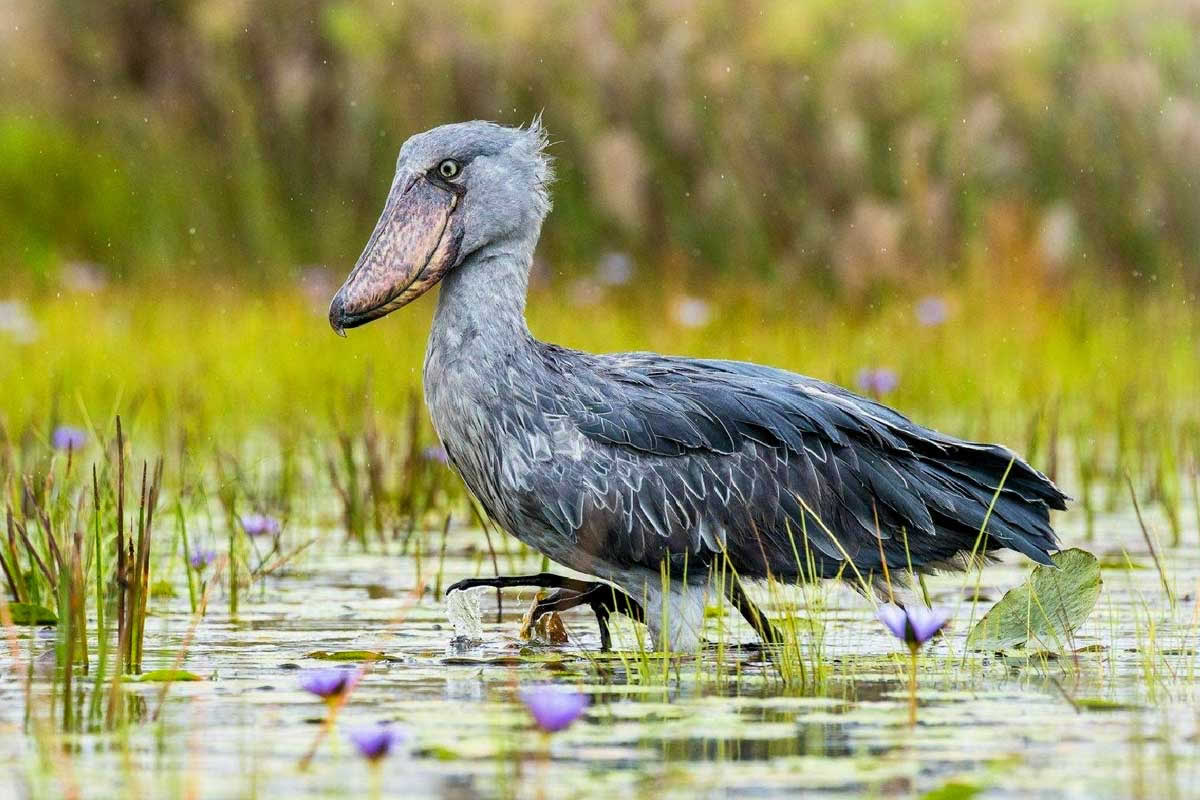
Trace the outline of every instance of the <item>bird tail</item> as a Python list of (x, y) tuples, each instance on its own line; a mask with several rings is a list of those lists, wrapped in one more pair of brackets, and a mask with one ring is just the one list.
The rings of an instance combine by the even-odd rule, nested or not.
[(1051, 564), (1050, 553), (1059, 549), (1058, 539), (1050, 524), (1049, 510), (1066, 510), (1068, 497), (1050, 480), (1003, 446), (944, 440), (936, 443), (937, 451), (917, 455), (925, 476), (923, 497), (938, 527), (959, 537), (969, 552), (983, 553), (1002, 547), (1014, 549), (1042, 564)]

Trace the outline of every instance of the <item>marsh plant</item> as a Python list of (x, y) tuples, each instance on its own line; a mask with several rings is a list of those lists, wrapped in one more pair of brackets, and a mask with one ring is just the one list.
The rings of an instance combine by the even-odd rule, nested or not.
[(916, 604), (902, 607), (893, 603), (881, 604), (876, 613), (877, 619), (885, 626), (892, 635), (907, 646), (909, 657), (909, 725), (915, 726), (917, 719), (917, 691), (918, 659), (921, 648), (946, 626), (950, 618), (949, 612), (943, 609), (929, 608)]

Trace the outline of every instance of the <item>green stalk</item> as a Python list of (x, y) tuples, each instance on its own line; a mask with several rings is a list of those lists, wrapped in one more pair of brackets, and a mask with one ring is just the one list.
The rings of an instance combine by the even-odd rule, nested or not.
[[(56, 663), (62, 668), (63, 728), (69, 731), (71, 724), (71, 698), (74, 646), (74, 614), (71, 608), (71, 589), (69, 580), (60, 582), (58, 593), (59, 621), (56, 639)], [(52, 691), (52, 699), (56, 696)], [(57, 685), (56, 679), (53, 685)]]
[(239, 596), (238, 552), (237, 543), (238, 542), (236, 520), (231, 507), (230, 509), (228, 526), (230, 534), (229, 545), (230, 591), (229, 611), (231, 616), (236, 616), (238, 612)]
[(177, 522), (181, 537), (185, 572), (187, 577), (189, 598), (191, 612), (195, 615), (197, 607), (197, 592), (194, 571), (191, 567), (191, 555), (185, 515), (182, 505), (182, 500), (177, 500), (176, 507)]
[[(116, 541), (117, 561), (117, 634), (118, 652), (115, 672), (119, 674), (128, 663), (125, 659), (128, 637), (127, 609), (129, 604), (129, 594), (131, 590), (124, 530), (125, 464), (125, 450), (121, 418), (117, 415), (116, 422), (118, 477), (116, 507), (117, 537)], [(113, 697), (110, 703), (109, 719), (115, 713), (116, 689), (114, 683)]]
[(917, 718), (917, 670), (919, 646), (911, 643), (909, 646), (910, 653), (909, 686), (909, 727), (915, 727)]
[(442, 588), (444, 568), (444, 564), (447, 548), (448, 532), (451, 522), (451, 514), (447, 513), (442, 530), (440, 550), (433, 594), (436, 599), (442, 597)]
[(100, 499), (98, 487), (98, 478), (95, 464), (93, 464), (92, 471), (93, 482), (94, 524), (94, 551), (96, 594), (96, 621), (97, 637), (102, 659), (104, 650), (105, 614), (103, 571), (103, 554), (100, 509)]

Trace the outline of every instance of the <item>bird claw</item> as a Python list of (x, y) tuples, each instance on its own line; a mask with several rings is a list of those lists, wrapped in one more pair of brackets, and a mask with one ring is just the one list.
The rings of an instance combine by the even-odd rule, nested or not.
[(541, 573), (536, 575), (523, 576), (463, 579), (449, 586), (445, 593), (476, 588), (489, 588), (534, 587), (542, 589), (556, 589), (550, 595), (537, 601), (530, 609), (521, 628), (523, 639), (542, 616), (554, 612), (560, 612), (582, 605), (589, 605), (596, 617), (601, 639), (601, 651), (611, 650), (611, 636), (608, 625), (610, 613), (621, 613), (638, 622), (645, 622), (645, 614), (641, 605), (626, 593), (612, 585), (597, 581), (585, 581), (548, 573)]
[(481, 579), (465, 579), (454, 583), (447, 587), (443, 596), (448, 596), (455, 591), (464, 591), (474, 588), (487, 587), (486, 578), (480, 583)]

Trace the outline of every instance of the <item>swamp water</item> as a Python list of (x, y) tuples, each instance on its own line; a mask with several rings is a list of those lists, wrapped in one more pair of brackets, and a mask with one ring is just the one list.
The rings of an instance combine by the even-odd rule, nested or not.
[[(572, 641), (560, 647), (523, 642), (516, 635), (533, 593), (506, 592), (499, 623), (494, 590), (475, 590), (483, 614), (479, 643), (456, 642), (444, 600), (433, 594), (430, 557), (424, 557), (425, 592), (416, 599), (419, 565), (412, 556), (346, 554), (335, 533), (243, 596), (237, 619), (230, 619), (223, 591), (211, 594), (207, 616), (194, 627), (180, 569), (175, 570), (176, 598), (153, 600), (145, 638), (145, 670), (173, 668), (185, 647), (182, 666), (206, 680), (171, 684), (155, 721), (163, 684), (126, 684), (144, 719), (117, 733), (67, 734), (61, 747), (41, 747), (36, 728), (52, 728), (45, 663), (53, 664), (54, 636), (45, 629), (19, 628), (19, 658), (0, 648), (0, 797), (163, 798), (419, 797), (490, 798), (809, 796), (929, 797), (1188, 797), (1200, 794), (1200, 716), (1197, 711), (1196, 600), (1200, 577), (1196, 530), (1161, 555), (1176, 601), (1172, 608), (1135, 518), (1124, 514), (1097, 518), (1096, 541), (1083, 542), (1077, 513), (1060, 521), (1062, 539), (1102, 555), (1104, 588), (1094, 613), (1075, 635), (1069, 655), (963, 653), (971, 619), (1028, 576), (1028, 564), (1012, 557), (983, 571), (979, 606), (971, 609), (976, 577), (940, 576), (928, 582), (933, 601), (955, 613), (946, 634), (929, 643), (921, 656), (918, 723), (907, 725), (907, 661), (864, 599), (841, 587), (787, 595), (799, 619), (806, 682), (784, 682), (763, 652), (731, 646), (669, 661), (639, 652), (634, 625), (614, 619), (615, 654), (599, 654), (596, 626), (587, 608), (564, 614)], [(297, 765), (320, 734), (326, 707), (298, 687), (302, 669), (340, 666), (312, 655), (319, 652), (374, 651), (385, 659), (339, 665), (365, 672), (305, 771)], [(550, 737), (537, 732), (517, 696), (518, 687), (547, 682), (567, 684), (591, 695), (590, 709), (572, 727)], [(359, 757), (344, 732), (380, 721), (406, 731), (408, 739), (374, 771)], [(482, 534), (456, 529), (444, 548), (444, 584), (477, 573)], [(538, 572), (540, 558), (499, 554), (503, 573)], [(729, 630), (730, 642), (752, 638), (740, 622)], [(31, 702), (26, 699), (29, 656), (34, 658)]]

